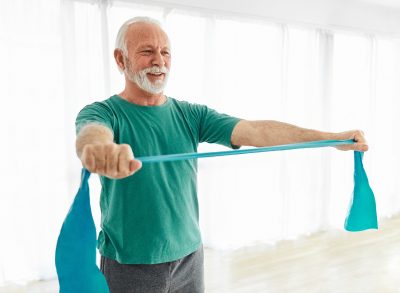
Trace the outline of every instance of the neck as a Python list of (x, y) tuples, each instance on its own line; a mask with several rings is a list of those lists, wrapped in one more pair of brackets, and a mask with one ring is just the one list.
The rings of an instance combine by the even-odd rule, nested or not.
[(144, 106), (156, 106), (164, 104), (166, 100), (166, 98), (162, 92), (158, 94), (153, 94), (146, 92), (141, 89), (134, 83), (126, 83), (124, 91), (123, 91), (118, 95), (129, 102), (139, 105)]

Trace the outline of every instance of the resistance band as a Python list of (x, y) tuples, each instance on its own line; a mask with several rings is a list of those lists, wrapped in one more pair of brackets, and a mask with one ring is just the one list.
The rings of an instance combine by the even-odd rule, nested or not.
[(90, 206), (89, 189), (88, 180), (90, 176), (90, 172), (83, 168), (81, 178), (81, 185), (61, 229), (57, 243), (55, 258), (56, 266), (60, 289), (59, 293), (108, 293), (109, 289), (105, 278), (99, 269), (96, 264), (96, 230)]
[(185, 153), (181, 154), (161, 155), (155, 156), (141, 157), (135, 158), (143, 163), (149, 163), (170, 161), (174, 161), (191, 159), (213, 157), (246, 154), (257, 153), (278, 151), (298, 149), (313, 148), (317, 148), (335, 146), (350, 144), (354, 144), (354, 140), (325, 140), (323, 141), (311, 142), (307, 142), (294, 144), (282, 145), (267, 147), (263, 147), (248, 149), (215, 152), (197, 153)]
[[(96, 265), (96, 232), (90, 206), (89, 189), (88, 181), (91, 173), (83, 168), (81, 179), (81, 185), (63, 224), (58, 238), (55, 257), (56, 266), (61, 293), (108, 293), (109, 289), (104, 276)], [(360, 231), (368, 229), (378, 229), (375, 199), (362, 163), (363, 153), (354, 151), (354, 189), (344, 227), (348, 231)], [(286, 150), (306, 148), (315, 148), (353, 144), (354, 140), (329, 140), (325, 141), (309, 142), (295, 144), (219, 152), (197, 153), (177, 154), (143, 157), (135, 158), (143, 163), (150, 163), (172, 161), (231, 155), (245, 154)]]

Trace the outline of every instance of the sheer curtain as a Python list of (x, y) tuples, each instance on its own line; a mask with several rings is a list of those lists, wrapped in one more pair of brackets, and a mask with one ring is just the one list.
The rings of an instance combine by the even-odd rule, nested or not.
[(2, 2), (0, 12), (0, 74), (1, 110), (0, 121), (2, 137), (0, 147), (2, 162), (0, 166), (1, 185), (0, 210), (0, 285), (4, 282), (54, 277), (53, 256), (56, 235), (70, 200), (68, 189), (70, 184), (67, 179), (66, 166), (71, 157), (67, 157), (68, 148), (65, 135), (70, 129), (65, 122), (65, 104), (62, 87), (62, 43), (59, 33), (59, 4), (55, 1), (17, 1)]
[[(88, 1), (52, 0), (30, 1), (17, 0), (3, 4), (0, 13), (0, 32), (1, 84), (2, 113), (0, 120), (5, 137), (0, 146), (3, 159), (0, 169), (2, 188), (0, 200), (0, 284), (54, 277), (54, 249), (59, 229), (79, 183), (80, 163), (74, 152), (74, 120), (79, 109), (91, 102), (104, 99), (122, 89), (123, 82), (112, 57), (115, 36), (120, 25), (131, 16), (147, 15), (158, 19), (164, 24), (172, 43), (172, 73), (166, 93), (175, 98), (208, 105), (216, 110), (247, 119), (272, 119), (285, 121), (306, 127), (334, 131), (362, 128), (366, 133), (372, 149), (365, 155), (365, 165), (376, 195), (379, 217), (387, 217), (399, 212), (400, 198), (400, 176), (396, 169), (400, 162), (400, 156), (394, 151), (400, 140), (396, 134), (396, 126), (400, 125), (400, 106), (397, 98), (400, 93), (400, 40), (393, 38), (321, 28), (301, 27), (242, 16), (229, 16), (217, 13), (114, 1)], [(341, 229), (352, 192), (352, 154), (331, 149), (318, 149), (199, 160), (199, 191), (201, 227), (205, 244), (210, 247), (224, 249), (259, 243), (271, 243), (326, 229)], [(93, 214), (99, 224), (99, 183), (94, 175), (91, 180)], [(219, 146), (201, 145), (199, 151), (223, 149)]]

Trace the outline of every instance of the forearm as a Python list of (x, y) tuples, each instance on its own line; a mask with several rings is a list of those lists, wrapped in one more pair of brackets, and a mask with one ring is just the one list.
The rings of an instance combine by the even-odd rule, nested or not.
[(86, 125), (82, 128), (78, 134), (76, 141), (76, 152), (79, 158), (81, 158), (82, 152), (85, 145), (90, 144), (106, 144), (113, 143), (113, 134), (111, 130), (107, 127), (94, 123)]
[(324, 132), (300, 127), (290, 124), (273, 120), (247, 121), (244, 120), (239, 122), (232, 137), (232, 143), (236, 145), (253, 146), (258, 147), (279, 145), (322, 140), (335, 139), (336, 137), (334, 133)]

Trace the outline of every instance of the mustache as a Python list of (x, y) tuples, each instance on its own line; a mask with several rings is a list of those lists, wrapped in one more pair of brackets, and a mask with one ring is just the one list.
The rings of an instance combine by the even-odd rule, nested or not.
[(169, 71), (165, 66), (161, 67), (155, 66), (147, 68), (146, 68), (141, 71), (141, 73), (147, 74), (148, 73), (155, 74), (164, 73), (162, 74), (167, 74)]

